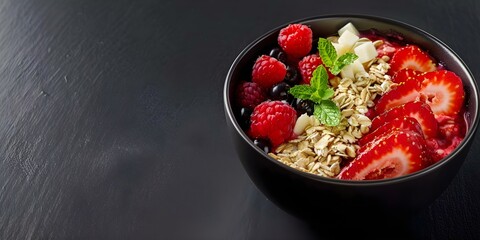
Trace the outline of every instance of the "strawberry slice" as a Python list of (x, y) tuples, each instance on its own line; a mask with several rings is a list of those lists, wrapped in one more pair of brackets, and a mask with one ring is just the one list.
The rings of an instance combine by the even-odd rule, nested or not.
[(398, 71), (394, 74), (392, 78), (392, 82), (397, 83), (402, 83), (408, 80), (408, 79), (417, 77), (417, 76), (422, 74), (423, 73), (412, 69), (406, 68), (405, 68)]
[(430, 160), (426, 150), (424, 137), (414, 131), (398, 130), (394, 130), (384, 134), (375, 141), (368, 143), (366, 149), (362, 152), (352, 161), (348, 165), (344, 167), (338, 176), (339, 179), (354, 180), (372, 180), (398, 177), (421, 170), (430, 164)]
[(456, 115), (462, 109), (465, 92), (464, 91), (462, 81), (455, 73), (445, 70), (441, 70), (439, 71), (431, 72), (423, 74), (423, 79), (420, 91), (422, 95), (422, 100), (429, 104), (434, 114), (439, 115)]
[(405, 130), (417, 132), (419, 134), (423, 137), (423, 132), (421, 127), (417, 120), (413, 118), (409, 117), (405, 117), (401, 118), (396, 118), (391, 121), (387, 122), (373, 131), (364, 136), (358, 140), (358, 145), (363, 146), (372, 141), (373, 141), (383, 134), (392, 130)]
[(409, 102), (399, 106), (393, 108), (379, 115), (372, 120), (372, 124), (370, 128), (370, 132), (375, 130), (387, 122), (393, 121), (395, 118), (410, 117), (415, 118), (419, 123), (422, 129), (424, 136), (429, 138), (436, 137), (437, 133), (437, 122), (433, 113), (430, 108), (428, 104), (418, 101)]
[(365, 113), (365, 117), (366, 116), (370, 119), (372, 119), (378, 115), (375, 111), (375, 109), (373, 108), (369, 108), (367, 112)]
[(392, 57), (390, 64), (390, 73), (394, 73), (402, 69), (407, 68), (422, 72), (426, 72), (435, 71), (436, 67), (432, 59), (429, 55), (424, 52), (417, 46), (413, 45), (411, 45), (398, 49), (396, 53)]
[(408, 102), (418, 100), (420, 96), (419, 91), (421, 87), (421, 81), (418, 81), (416, 77), (412, 77), (405, 79), (404, 83), (400, 83), (382, 96), (381, 96), (375, 106), (375, 111), (380, 114), (391, 108), (401, 105)]

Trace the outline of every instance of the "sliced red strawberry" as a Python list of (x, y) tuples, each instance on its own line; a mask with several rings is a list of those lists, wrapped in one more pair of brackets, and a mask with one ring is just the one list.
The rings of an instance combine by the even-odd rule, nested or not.
[(419, 123), (426, 138), (427, 137), (435, 137), (437, 134), (437, 122), (434, 115), (429, 106), (425, 103), (418, 101), (413, 102), (409, 102), (399, 106), (393, 108), (383, 113), (372, 119), (372, 123), (370, 131), (374, 131), (375, 130), (387, 122), (393, 121), (395, 118), (410, 117), (415, 118)]
[(464, 91), (462, 81), (455, 73), (445, 70), (441, 70), (439, 71), (431, 72), (423, 74), (423, 79), (420, 91), (422, 95), (422, 100), (429, 104), (434, 114), (438, 115), (442, 114), (445, 115), (457, 115), (463, 105), (464, 95)]
[(405, 117), (401, 118), (396, 118), (391, 121), (387, 122), (373, 131), (369, 133), (358, 140), (359, 145), (363, 146), (372, 141), (376, 139), (380, 136), (387, 132), (394, 130), (405, 130), (417, 132), (419, 134), (423, 137), (423, 132), (421, 127), (417, 120), (413, 118), (409, 117)]
[(382, 96), (381, 96), (375, 106), (375, 111), (380, 114), (391, 108), (401, 105), (408, 102), (418, 100), (420, 96), (419, 91), (421, 87), (421, 83), (416, 77), (412, 77), (406, 79), (404, 83), (400, 83)]
[(425, 145), (425, 141), (423, 137), (414, 131), (394, 130), (384, 134), (375, 141), (370, 142), (365, 150), (358, 155), (350, 164), (343, 168), (338, 177), (339, 179), (354, 180), (372, 180), (398, 177), (421, 170), (430, 164), (430, 160)]
[(402, 69), (407, 68), (422, 72), (426, 72), (435, 71), (436, 67), (432, 59), (429, 55), (424, 52), (417, 46), (413, 45), (410, 45), (405, 47), (398, 49), (392, 57), (390, 64), (390, 73), (392, 74)]
[(423, 73), (412, 69), (406, 68), (405, 68), (398, 71), (394, 74), (392, 78), (392, 82), (397, 83), (402, 83), (408, 80), (408, 79), (417, 77), (417, 76), (422, 74)]
[(378, 115), (375, 110), (374, 108), (369, 108), (367, 112), (365, 113), (365, 117), (366, 116), (370, 119), (372, 119)]

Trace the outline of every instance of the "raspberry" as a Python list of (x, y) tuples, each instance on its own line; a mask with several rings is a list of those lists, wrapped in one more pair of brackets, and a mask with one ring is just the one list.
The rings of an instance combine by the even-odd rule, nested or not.
[(298, 69), (299, 69), (302, 76), (302, 83), (306, 84), (310, 84), (311, 77), (313, 72), (322, 62), (319, 56), (315, 54), (310, 55), (306, 56), (298, 63)]
[(280, 30), (278, 38), (278, 42), (282, 49), (290, 56), (294, 58), (298, 58), (302, 57), (306, 55), (311, 51), (312, 45), (312, 30), (308, 26), (300, 24), (291, 24), (286, 27)]
[(242, 107), (253, 108), (262, 102), (266, 99), (266, 95), (264, 90), (257, 83), (251, 82), (242, 82), (238, 85), (236, 94), (237, 98), (237, 103)]
[(293, 129), (295, 125), (297, 114), (293, 107), (282, 101), (266, 101), (256, 106), (251, 116), (251, 123), (249, 135), (253, 138), (268, 138), (272, 144), (273, 148), (290, 139), (293, 135)]
[[(298, 63), (298, 67), (302, 76), (302, 83), (306, 84), (310, 84), (311, 77), (313, 72), (318, 66), (323, 64), (322, 60), (321, 59), (318, 54), (313, 54), (311, 55), (306, 56)], [(335, 77), (335, 75), (331, 74), (329, 70), (327, 70), (328, 75), (330, 79), (334, 77)]]
[(253, 67), (252, 76), (252, 81), (258, 84), (264, 88), (270, 88), (275, 84), (281, 82), (285, 78), (286, 74), (286, 67), (283, 63), (272, 57), (264, 55), (261, 55), (256, 61)]

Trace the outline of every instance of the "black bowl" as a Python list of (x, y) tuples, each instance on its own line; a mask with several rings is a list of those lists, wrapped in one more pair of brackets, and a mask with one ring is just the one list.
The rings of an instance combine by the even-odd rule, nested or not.
[(314, 37), (334, 35), (340, 27), (351, 21), (359, 30), (365, 30), (373, 28), (385, 33), (394, 31), (404, 36), (406, 42), (414, 43), (427, 50), (436, 59), (440, 60), (447, 68), (461, 77), (466, 93), (466, 119), (468, 131), (462, 143), (447, 157), (441, 161), (425, 169), (409, 175), (391, 179), (363, 181), (349, 181), (325, 178), (296, 170), (277, 161), (255, 146), (242, 129), (234, 111), (238, 111), (233, 104), (234, 88), (239, 81), (249, 78), (252, 65), (256, 58), (262, 54), (268, 54), (268, 50), (277, 45), (276, 40), (280, 29), (288, 24), (282, 25), (262, 36), (246, 47), (235, 60), (228, 73), (224, 88), (224, 104), (228, 125), (237, 151), (243, 166), (254, 183), (270, 200), (286, 211), (296, 216), (310, 220), (328, 219), (349, 220), (356, 222), (366, 220), (368, 216), (403, 217), (419, 211), (429, 205), (445, 190), (459, 170), (469, 151), (479, 121), (478, 106), (479, 102), (478, 93), (478, 87), (473, 76), (465, 64), (449, 47), (433, 36), (424, 31), (404, 23), (379, 17), (352, 15), (334, 15), (317, 17), (295, 21), (310, 26), (314, 33)]

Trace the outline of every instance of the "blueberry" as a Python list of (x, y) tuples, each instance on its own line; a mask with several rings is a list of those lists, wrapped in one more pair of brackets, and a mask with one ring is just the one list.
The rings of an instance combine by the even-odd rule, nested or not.
[(279, 82), (281, 83), (276, 84), (270, 89), (269, 93), (270, 99), (275, 100), (284, 100), (288, 102), (294, 97), (287, 92), (289, 91), (290, 87), (291, 86), (284, 82)]
[(291, 86), (293, 86), (299, 83), (301, 79), (300, 75), (298, 71), (295, 67), (291, 66), (287, 66), (286, 71), (287, 69), (286, 77), (285, 75), (284, 82), (285, 82), (289, 84)]
[(279, 48), (274, 48), (270, 51), (269, 56), (275, 58), (281, 62), (286, 63), (287, 59), (286, 53), (282, 50)]
[(249, 129), (250, 125), (250, 117), (253, 111), (249, 108), (241, 108), (240, 111), (239, 122), (243, 130)]
[(254, 142), (253, 142), (255, 145), (266, 153), (269, 153), (271, 148), (271, 146), (270, 142), (266, 139), (262, 139), (258, 138), (259, 139), (254, 139)]
[(311, 115), (313, 115), (314, 109), (314, 102), (310, 101), (312, 100), (307, 100), (297, 99), (295, 106), (295, 110), (296, 109), (298, 114), (300, 115), (306, 113), (310, 116)]
[(292, 95), (290, 99), (288, 99), (287, 103), (293, 107), (295, 110), (296, 108), (296, 106), (297, 98), (294, 98)]

